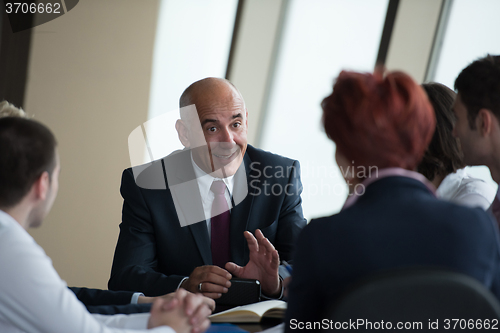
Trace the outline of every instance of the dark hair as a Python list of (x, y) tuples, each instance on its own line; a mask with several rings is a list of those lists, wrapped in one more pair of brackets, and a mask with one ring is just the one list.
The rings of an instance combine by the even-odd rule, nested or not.
[(461, 71), (455, 82), (455, 88), (467, 110), (469, 125), (471, 129), (475, 129), (475, 120), (478, 114), (479, 110), (483, 108), (488, 109), (500, 120), (500, 56), (488, 55), (486, 57), (476, 60)]
[(42, 124), (33, 120), (16, 117), (5, 117), (0, 119), (0, 207), (5, 208), (9, 208), (19, 203), (29, 191), (36, 180), (40, 177), (43, 172), (48, 171), (50, 178), (56, 165), (55, 149), (57, 144), (54, 136), (50, 130)]
[(323, 110), (323, 123), (326, 133), (336, 144), (338, 149), (348, 160), (352, 160), (356, 166), (362, 166), (367, 167), (376, 166), (380, 168), (391, 167), (400, 167), (412, 171), (420, 161), (431, 138), (435, 127), (435, 118), (434, 113), (425, 93), (419, 85), (407, 74), (400, 72), (389, 72), (385, 77), (381, 71), (377, 71), (373, 74), (342, 71), (338, 77), (331, 94), (324, 99), (321, 105)]
[(422, 85), (434, 109), (436, 117), (436, 129), (432, 139), (425, 153), (422, 161), (417, 168), (418, 172), (422, 174), (431, 181), (438, 175), (445, 176), (456, 171), (458, 169), (465, 167), (463, 160), (463, 155), (458, 139), (452, 135), (455, 118), (452, 108), (456, 95), (454, 91), (443, 85), (438, 83), (427, 83)]

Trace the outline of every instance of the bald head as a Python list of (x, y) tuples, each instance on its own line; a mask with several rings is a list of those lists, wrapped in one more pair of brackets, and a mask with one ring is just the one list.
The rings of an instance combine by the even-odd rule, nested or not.
[(187, 88), (185, 90), (182, 94), (179, 101), (180, 108), (186, 107), (186, 106), (203, 102), (212, 101), (223, 101), (229, 99), (240, 99), (244, 105), (244, 101), (242, 96), (236, 87), (228, 80), (222, 78), (208, 77), (193, 83)]

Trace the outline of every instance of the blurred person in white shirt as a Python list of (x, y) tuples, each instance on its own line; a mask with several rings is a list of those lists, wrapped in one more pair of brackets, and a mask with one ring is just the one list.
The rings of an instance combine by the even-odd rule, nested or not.
[(136, 329), (144, 331), (151, 329), (156, 332), (186, 332), (197, 333), (206, 330), (210, 324), (207, 318), (211, 311), (201, 296), (188, 293), (184, 290), (177, 291), (174, 298), (169, 301), (163, 298), (158, 299), (153, 305), (150, 314), (105, 316), (99, 315), (91, 315), (60, 278), (43, 250), (26, 231), (30, 228), (39, 227), (50, 210), (57, 194), (60, 167), (55, 138), (48, 128), (36, 121), (17, 117), (5, 117), (0, 119), (0, 267), (0, 328), (0, 332), (44, 332), (48, 333), (67, 332), (77, 333), (90, 332), (136, 332)]

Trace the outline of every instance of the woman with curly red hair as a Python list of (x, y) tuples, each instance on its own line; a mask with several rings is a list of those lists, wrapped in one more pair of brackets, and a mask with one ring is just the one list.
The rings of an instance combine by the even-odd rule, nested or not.
[(435, 196), (433, 187), (424, 176), (414, 171), (419, 163), (432, 137), (435, 127), (434, 112), (423, 89), (403, 72), (390, 72), (385, 75), (379, 70), (373, 74), (342, 71), (338, 77), (331, 94), (322, 101), (324, 127), (327, 136), (335, 142), (337, 148), (335, 157), (352, 191), (341, 212), (332, 216), (314, 220), (304, 228), (297, 242), (292, 279), (289, 290), (289, 301), (285, 324), (287, 333), (293, 331), (299, 322), (319, 322), (326, 317), (329, 306), (356, 281), (369, 275), (393, 269), (417, 266), (443, 267), (475, 277), (500, 297), (500, 248), (492, 219), (481, 209), (473, 209), (438, 200)]

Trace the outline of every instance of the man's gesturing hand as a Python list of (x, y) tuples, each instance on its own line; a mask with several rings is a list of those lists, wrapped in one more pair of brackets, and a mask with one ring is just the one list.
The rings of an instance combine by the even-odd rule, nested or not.
[[(220, 297), (222, 293), (227, 293), (228, 289), (231, 285), (230, 279), (232, 277), (230, 273), (224, 269), (217, 266), (206, 265), (208, 266), (204, 266), (196, 267), (190, 275), (189, 278), (182, 283), (181, 287), (191, 292), (196, 293), (201, 292), (204, 296), (216, 299)], [(201, 290), (199, 289), (201, 282)]]
[(265, 238), (261, 231), (258, 228), (255, 233), (255, 238), (250, 232), (245, 231), (244, 235), (247, 240), (250, 253), (249, 257), (249, 261), (247, 265), (243, 267), (237, 265), (231, 262), (227, 263), (225, 267), (229, 272), (240, 278), (255, 279), (259, 280), (264, 294), (271, 297), (279, 295), (281, 289), (278, 270), (280, 262), (279, 255), (277, 251), (267, 238)]

